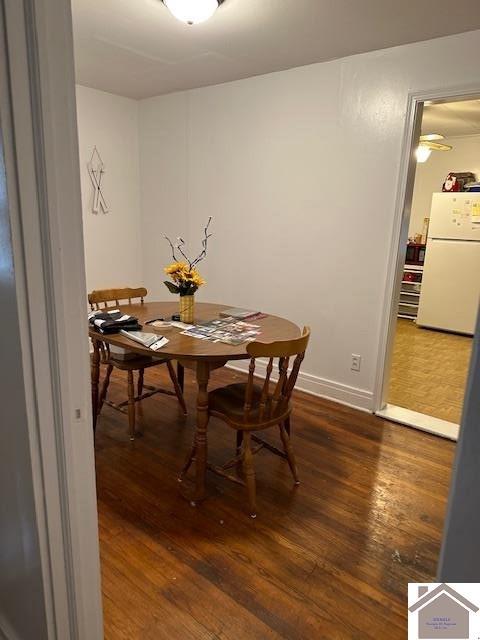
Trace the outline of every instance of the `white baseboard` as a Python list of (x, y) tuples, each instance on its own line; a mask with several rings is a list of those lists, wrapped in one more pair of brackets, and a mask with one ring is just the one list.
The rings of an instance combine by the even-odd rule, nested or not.
[[(300, 372), (297, 380), (296, 389), (316, 396), (337, 402), (350, 407), (371, 413), (373, 412), (373, 393), (366, 390), (346, 385), (304, 372)], [(226, 366), (231, 369), (243, 372), (248, 374), (248, 361), (231, 361)], [(256, 370), (260, 376), (265, 374), (266, 366), (264, 362), (257, 360)], [(272, 375), (272, 380), (277, 379)]]

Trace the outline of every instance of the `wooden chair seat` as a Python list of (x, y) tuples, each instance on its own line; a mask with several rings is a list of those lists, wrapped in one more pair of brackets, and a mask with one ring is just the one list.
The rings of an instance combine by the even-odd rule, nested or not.
[[(284, 409), (278, 410), (276, 407), (270, 414), (270, 405), (275, 401), (271, 393), (265, 399), (265, 406), (262, 413), (261, 407), (262, 387), (256, 384), (252, 386), (251, 410), (246, 418), (244, 407), (245, 397), (247, 390), (247, 383), (235, 383), (209, 392), (209, 410), (210, 414), (221, 418), (228, 424), (234, 428), (251, 431), (264, 429), (286, 418), (286, 413)], [(269, 415), (268, 420), (265, 420), (264, 415)]]

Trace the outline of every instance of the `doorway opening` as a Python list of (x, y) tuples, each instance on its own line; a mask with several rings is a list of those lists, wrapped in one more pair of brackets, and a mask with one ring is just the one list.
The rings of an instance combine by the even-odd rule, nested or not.
[(376, 413), (390, 419), (455, 440), (458, 436), (480, 293), (480, 98), (468, 98), (427, 101), (420, 104), (415, 125), (414, 150), (416, 163), (406, 190), (403, 227), (400, 239), (395, 292), (391, 312), (386, 371), (381, 409)]

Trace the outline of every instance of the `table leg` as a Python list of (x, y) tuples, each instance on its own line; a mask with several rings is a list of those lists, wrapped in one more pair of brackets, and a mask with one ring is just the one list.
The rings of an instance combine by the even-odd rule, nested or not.
[(177, 378), (180, 388), (183, 393), (184, 390), (184, 366), (179, 362), (177, 362)]
[[(199, 361), (187, 363), (187, 367), (196, 369), (196, 376), (198, 388), (197, 397), (197, 403), (196, 426), (192, 457), (194, 456), (195, 466), (195, 485), (193, 490), (188, 490), (185, 484), (181, 484), (181, 494), (194, 506), (206, 497), (207, 448), (207, 431), (209, 419), (208, 408), (208, 384), (211, 371), (222, 367), (227, 363), (227, 359), (221, 359), (213, 361)], [(180, 475), (180, 481), (182, 480), (191, 463), (189, 458)]]
[(208, 411), (208, 385), (210, 373), (210, 366), (208, 362), (198, 361), (196, 374), (198, 387), (197, 404), (197, 417), (195, 437), (195, 469), (196, 473), (195, 488), (191, 501), (194, 506), (197, 501), (203, 500), (206, 496), (206, 489), (207, 453), (208, 449), (207, 444), (207, 430), (209, 418)]
[(99, 387), (100, 365), (100, 345), (98, 340), (92, 340), (94, 349), (92, 358), (91, 371), (91, 383), (92, 403), (93, 425), (94, 432), (95, 432), (98, 413), (99, 401)]

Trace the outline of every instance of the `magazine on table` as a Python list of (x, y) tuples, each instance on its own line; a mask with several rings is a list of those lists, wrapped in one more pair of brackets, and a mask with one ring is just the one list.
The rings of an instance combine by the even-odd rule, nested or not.
[(259, 311), (255, 311), (242, 309), (238, 308), (230, 308), (220, 312), (220, 317), (225, 318), (233, 318), (236, 320), (254, 320), (261, 319), (267, 317), (267, 315)]
[(164, 346), (170, 341), (166, 338), (157, 334), (138, 331), (131, 331), (121, 330), (120, 334), (154, 351), (158, 350)]
[(221, 342), (232, 345), (237, 346), (244, 343), (254, 341), (260, 333), (260, 326), (239, 321), (232, 317), (227, 317), (198, 324), (182, 332), (182, 334), (199, 339), (215, 342)]

